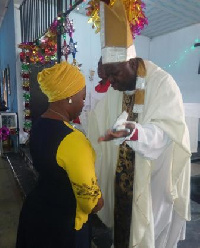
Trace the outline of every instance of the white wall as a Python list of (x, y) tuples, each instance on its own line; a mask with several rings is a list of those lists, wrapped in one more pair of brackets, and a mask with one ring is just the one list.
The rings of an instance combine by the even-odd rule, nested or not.
[(24, 102), (22, 86), (22, 80), (20, 75), (21, 71), (21, 66), (20, 57), (19, 55), (21, 51), (22, 50), (18, 48), (18, 46), (21, 42), (21, 35), (20, 16), (19, 5), (15, 3), (14, 8), (15, 27), (15, 29), (16, 55), (16, 71), (17, 89), (17, 96), (18, 112), (19, 130), (19, 137), (20, 143), (25, 143), (27, 134), (23, 132), (24, 118)]
[(150, 38), (140, 35), (141, 36), (136, 36), (135, 40), (135, 44), (137, 57), (140, 57), (147, 60), (149, 59), (150, 45), (150, 40), (151, 42)]
[[(195, 49), (190, 49), (194, 44), (196, 39), (200, 39), (200, 23), (192, 26), (152, 39), (150, 43), (150, 53), (149, 58), (155, 63), (166, 70), (173, 76), (177, 83), (180, 88), (183, 98), (183, 103), (200, 103), (200, 74), (198, 74), (198, 69), (200, 62), (200, 47), (196, 47)], [(200, 140), (200, 126), (199, 124), (198, 136), (198, 140)], [(177, 64), (173, 64), (171, 63), (177, 61)], [(200, 106), (197, 104), (192, 104), (195, 106)], [(199, 121), (196, 118), (195, 121)], [(173, 66), (169, 67), (170, 64)], [(192, 111), (198, 111), (197, 109), (195, 110)]]
[[(100, 37), (99, 33), (95, 35), (95, 30), (93, 29), (92, 28), (91, 24), (88, 24), (88, 17), (72, 12), (69, 17), (69, 18), (73, 20), (75, 31), (73, 35), (73, 38), (76, 43), (77, 41), (77, 48), (78, 52), (76, 54), (76, 59), (78, 63), (82, 64), (81, 69), (86, 78), (86, 82), (88, 83), (88, 87), (90, 87), (89, 80), (89, 74), (90, 70), (94, 70), (96, 72), (99, 59), (101, 55), (100, 42)], [(69, 61), (70, 61), (72, 57), (70, 54), (69, 57)]]
[(183, 101), (187, 103), (191, 103), (200, 102), (200, 74), (198, 74), (198, 69), (200, 61), (200, 46), (194, 49), (190, 49), (195, 42), (195, 39), (200, 39), (200, 24), (197, 24), (159, 37), (152, 39), (150, 43), (150, 54), (149, 58), (155, 63), (161, 67), (167, 66), (173, 62), (177, 61), (177, 64), (170, 67), (165, 68), (174, 78), (179, 86), (183, 96)]

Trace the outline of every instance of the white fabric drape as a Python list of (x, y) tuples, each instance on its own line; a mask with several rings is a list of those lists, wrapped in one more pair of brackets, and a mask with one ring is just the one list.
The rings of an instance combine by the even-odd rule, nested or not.
[[(166, 230), (173, 230), (172, 216), (176, 216), (179, 221), (180, 226), (177, 230), (181, 229), (186, 219), (190, 220), (190, 206), (189, 202), (190, 186), (190, 151), (188, 130), (185, 121), (182, 99), (179, 89), (171, 76), (152, 63), (146, 61), (145, 64), (147, 69), (145, 97), (144, 112), (138, 115), (138, 123), (142, 126), (152, 124), (161, 129), (169, 138), (171, 142), (158, 158), (152, 160), (148, 159), (136, 152), (135, 161), (135, 175), (134, 179), (131, 230), (130, 239), (130, 247), (143, 248), (162, 248), (156, 244), (159, 237), (163, 237), (160, 232), (160, 225), (161, 225), (167, 239), (172, 238)], [(98, 103), (95, 109), (90, 114), (88, 126), (88, 136), (97, 153), (96, 170), (100, 186), (105, 200), (105, 207), (100, 211), (99, 215), (108, 226), (113, 226), (114, 201), (114, 182), (115, 172), (118, 155), (118, 146), (115, 146), (113, 141), (97, 143), (98, 137), (105, 134), (106, 130), (113, 126), (117, 118), (122, 113), (122, 104), (123, 92), (115, 91), (111, 88), (104, 99)], [(177, 235), (177, 231), (174, 235)]]

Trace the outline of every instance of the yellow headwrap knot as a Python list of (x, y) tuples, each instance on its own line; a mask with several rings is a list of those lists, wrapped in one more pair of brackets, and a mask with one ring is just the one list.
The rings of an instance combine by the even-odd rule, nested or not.
[(66, 62), (62, 62), (59, 64), (57, 64), (50, 68), (47, 68), (38, 73), (38, 77), (37, 78), (41, 89), (44, 94), (48, 97), (48, 101), (50, 102), (54, 102), (60, 100), (70, 97), (74, 95), (80, 91), (85, 87), (85, 78), (82, 73), (78, 70), (78, 68)]

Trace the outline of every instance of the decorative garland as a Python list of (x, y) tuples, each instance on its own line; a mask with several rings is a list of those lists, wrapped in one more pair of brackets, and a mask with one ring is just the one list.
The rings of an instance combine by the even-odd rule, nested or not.
[(24, 124), (23, 131), (29, 133), (31, 129), (32, 125), (31, 119), (30, 108), (30, 80), (29, 82), (30, 76), (30, 64), (26, 61), (25, 57), (24, 60), (22, 62), (21, 74), (22, 82), (23, 93), (24, 103)]
[[(130, 28), (132, 33), (133, 39), (135, 39), (135, 35), (140, 35), (141, 31), (144, 27), (146, 25), (148, 25), (148, 20), (144, 13), (145, 5), (141, 0), (123, 0), (123, 1), (127, 15), (128, 20), (130, 25)], [(96, 32), (97, 34), (100, 30), (100, 18), (99, 14), (100, 6), (100, 0), (90, 0), (88, 3), (89, 6), (85, 9), (87, 10), (86, 15), (90, 17), (88, 22), (93, 24), (92, 28), (96, 28)], [(114, 4), (116, 0), (108, 0), (108, 4), (112, 7)]]
[[(24, 42), (19, 45), (20, 46), (18, 47), (22, 49), (22, 53), (21, 51), (20, 56), (21, 61), (24, 61), (25, 57), (27, 62), (35, 64), (35, 63), (44, 64), (57, 61), (57, 35), (65, 35), (66, 38), (66, 33), (68, 33), (70, 37), (71, 38), (74, 31), (73, 25), (73, 21), (70, 21), (68, 16), (65, 17), (64, 13), (63, 15), (57, 17), (53, 22), (45, 34), (33, 42)], [(75, 55), (76, 51), (75, 51), (74, 56), (75, 58)], [(67, 54), (69, 54), (68, 52), (67, 50)]]
[[(20, 53), (20, 59), (22, 63), (21, 70), (22, 86), (24, 93), (23, 92), (24, 104), (24, 126), (23, 128), (24, 132), (30, 133), (31, 127), (32, 127), (30, 107), (30, 64), (40, 64), (55, 63), (57, 60), (57, 35), (63, 35), (63, 42), (61, 54), (65, 57), (66, 61), (71, 53), (73, 57), (73, 64), (80, 69), (81, 65), (77, 63), (76, 58), (75, 60), (77, 49), (77, 42), (74, 42), (72, 37), (74, 32), (73, 21), (69, 20), (68, 15), (62, 14), (57, 17), (53, 22), (45, 34), (35, 41), (33, 42), (23, 42), (18, 46), (23, 50)], [(70, 39), (68, 45), (66, 39), (66, 34), (68, 34)]]
[(86, 9), (86, 15), (90, 17), (88, 21), (89, 23), (93, 23), (92, 28), (97, 30), (94, 32), (96, 33), (100, 32), (100, 18), (99, 14), (100, 8), (100, 0), (92, 0), (88, 2), (88, 6), (89, 5)]
[[(73, 60), (72, 64), (76, 66), (80, 69), (80, 67), (81, 65), (77, 63), (76, 59), (75, 59), (77, 51), (77, 42), (74, 42), (73, 38), (73, 34), (75, 31), (73, 24), (73, 20), (69, 20), (69, 18), (70, 17), (66, 16), (66, 20), (64, 28), (65, 28), (65, 33), (63, 35), (63, 44), (62, 49), (61, 51), (63, 56), (65, 57), (66, 61), (67, 61), (69, 55), (71, 54), (73, 58)], [(69, 38), (69, 44), (67, 44), (66, 38), (66, 34), (68, 34)]]

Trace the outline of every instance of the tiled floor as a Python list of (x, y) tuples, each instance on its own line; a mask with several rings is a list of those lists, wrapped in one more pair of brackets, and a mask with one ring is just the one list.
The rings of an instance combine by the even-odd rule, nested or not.
[(179, 242), (178, 248), (200, 248), (200, 162), (192, 163), (191, 172), (192, 177), (191, 184), (191, 198), (197, 201), (198, 201), (198, 203), (194, 201), (191, 200), (191, 214), (192, 214), (190, 222), (187, 222), (186, 237), (187, 238), (183, 241)]
[(200, 204), (195, 203), (197, 202), (192, 201), (191, 204), (191, 208), (192, 216), (191, 221), (187, 223), (186, 235), (186, 239), (183, 241), (179, 242), (178, 248), (200, 248)]
[[(26, 176), (24, 180), (22, 180), (25, 192), (22, 192), (18, 186), (14, 177), (9, 163), (4, 159), (0, 158), (0, 248), (14, 248), (15, 246), (16, 235), (17, 229), (18, 219), (22, 203), (22, 194), (20, 193), (26, 194), (34, 184), (34, 181), (30, 173), (30, 168), (27, 167), (25, 171)], [(191, 200), (192, 214), (192, 221), (187, 223), (187, 229), (186, 240), (179, 243), (178, 248), (200, 248), (200, 204), (199, 204)], [(200, 162), (195, 162), (197, 163), (192, 164), (192, 178), (196, 178), (199, 183), (199, 185), (196, 189), (200, 195)], [(18, 161), (18, 165), (14, 165), (20, 174), (22, 169), (23, 163), (15, 156), (9, 156), (12, 161)], [(21, 175), (21, 177), (25, 175)]]
[(15, 247), (16, 235), (17, 228), (20, 209), (21, 209), (22, 201), (22, 195), (21, 195), (18, 187), (12, 173), (9, 163), (5, 160), (1, 158), (0, 159), (0, 247), (3, 248), (13, 248)]

